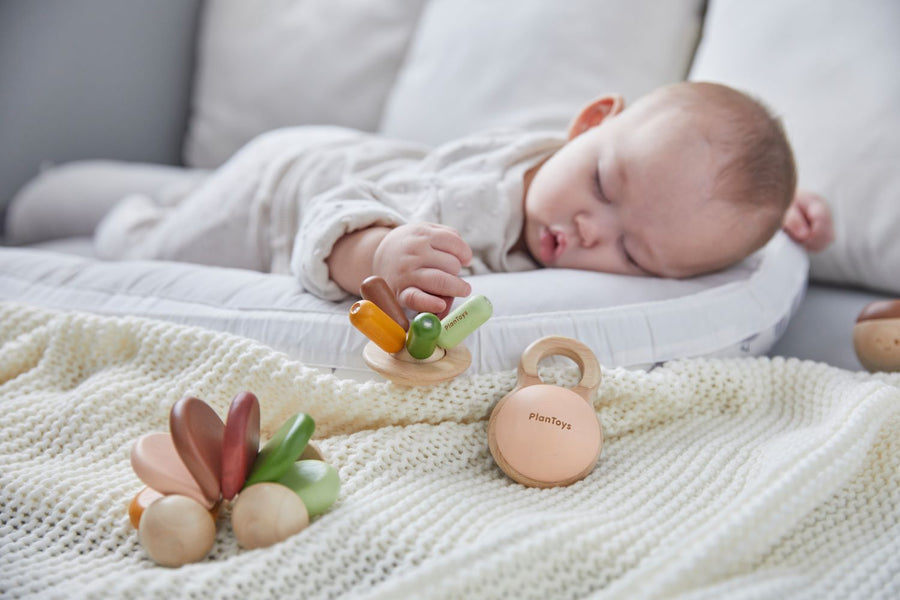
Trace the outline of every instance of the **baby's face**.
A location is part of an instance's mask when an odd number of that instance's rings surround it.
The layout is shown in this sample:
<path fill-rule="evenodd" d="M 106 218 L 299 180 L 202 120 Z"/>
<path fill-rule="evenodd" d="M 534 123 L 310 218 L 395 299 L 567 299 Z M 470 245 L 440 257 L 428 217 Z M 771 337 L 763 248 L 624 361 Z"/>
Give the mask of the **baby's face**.
<path fill-rule="evenodd" d="M 526 193 L 524 238 L 530 252 L 544 266 L 616 273 L 681 278 L 717 270 L 743 258 L 749 237 L 747 228 L 757 226 L 743 221 L 741 210 L 722 200 L 713 200 L 713 185 L 723 159 L 695 123 L 691 123 L 681 110 L 648 98 L 573 138 L 536 171 Z"/>

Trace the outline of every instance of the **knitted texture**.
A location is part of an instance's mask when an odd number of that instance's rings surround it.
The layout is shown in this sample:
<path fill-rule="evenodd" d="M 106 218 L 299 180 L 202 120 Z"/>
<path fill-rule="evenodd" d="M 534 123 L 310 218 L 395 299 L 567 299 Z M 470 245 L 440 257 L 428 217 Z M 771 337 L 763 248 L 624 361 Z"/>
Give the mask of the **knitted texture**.
<path fill-rule="evenodd" d="M 61 597 L 371 598 L 658 598 L 897 598 L 900 589 L 900 376 L 856 374 L 817 363 L 778 359 L 690 360 L 670 363 L 649 373 L 606 369 L 595 403 L 604 428 L 605 444 L 598 466 L 587 478 L 564 489 L 529 489 L 510 481 L 494 465 L 487 448 L 487 418 L 492 405 L 515 385 L 514 371 L 459 378 L 441 386 L 408 389 L 385 383 L 344 381 L 305 366 L 258 343 L 221 333 L 135 318 L 108 318 L 0 303 L 0 597 Z M 127 505 L 141 485 L 129 466 L 130 447 L 141 434 L 166 430 L 170 406 L 186 393 L 205 399 L 223 417 L 231 398 L 240 390 L 252 390 L 260 399 L 265 437 L 293 412 L 306 411 L 316 418 L 318 445 L 340 473 L 343 485 L 337 503 L 302 532 L 273 547 L 251 551 L 238 548 L 225 509 L 212 553 L 203 561 L 174 570 L 157 566 L 148 558 L 127 518 Z M 542 370 L 545 381 L 571 384 L 579 378 L 575 369 L 559 365 Z"/>

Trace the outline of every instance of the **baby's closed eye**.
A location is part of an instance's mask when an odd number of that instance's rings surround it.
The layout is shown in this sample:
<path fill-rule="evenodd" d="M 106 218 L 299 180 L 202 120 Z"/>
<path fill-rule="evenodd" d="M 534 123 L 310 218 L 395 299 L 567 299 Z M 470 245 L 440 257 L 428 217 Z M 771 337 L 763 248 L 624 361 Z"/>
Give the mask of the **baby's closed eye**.
<path fill-rule="evenodd" d="M 599 170 L 597 170 L 594 175 L 592 183 L 594 188 L 594 192 L 598 200 L 604 203 L 609 203 L 609 199 L 604 194 L 601 180 Z"/>

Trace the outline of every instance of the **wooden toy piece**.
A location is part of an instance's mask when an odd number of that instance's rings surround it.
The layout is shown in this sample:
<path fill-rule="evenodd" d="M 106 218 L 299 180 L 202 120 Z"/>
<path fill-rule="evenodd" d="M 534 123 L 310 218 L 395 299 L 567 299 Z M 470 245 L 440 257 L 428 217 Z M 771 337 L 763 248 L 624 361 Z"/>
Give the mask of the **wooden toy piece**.
<path fill-rule="evenodd" d="M 261 482 L 269 482 L 276 481 L 286 472 L 302 453 L 314 432 L 315 424 L 312 418 L 307 413 L 297 413 L 285 422 L 259 452 L 245 483 L 245 488 Z"/>
<path fill-rule="evenodd" d="M 173 405 L 170 412 L 170 431 L 176 449 L 184 464 L 192 474 L 206 497 L 214 502 L 219 500 L 221 488 L 222 451 L 225 425 L 213 409 L 203 401 L 194 397 L 183 397 Z"/>
<path fill-rule="evenodd" d="M 404 349 L 396 354 L 388 354 L 373 343 L 368 343 L 364 349 L 363 358 L 369 367 L 394 383 L 410 387 L 435 384 L 450 380 L 464 372 L 471 363 L 471 353 L 463 346 L 458 346 L 446 351 L 439 348 L 426 360 L 416 360 Z"/>
<path fill-rule="evenodd" d="M 232 510 L 232 525 L 235 536 L 242 547 L 248 549 L 266 547 L 281 541 L 304 529 L 309 524 L 309 517 L 302 499 L 290 489 L 278 483 L 265 482 L 246 487 L 238 496 Z"/>
<path fill-rule="evenodd" d="M 198 561 L 207 555 L 213 546 L 216 534 L 215 521 L 206 508 L 190 498 L 178 495 L 169 495 L 158 499 L 148 506 L 140 519 L 139 534 L 141 543 L 152 559 L 162 566 L 175 567 Z"/>
<path fill-rule="evenodd" d="M 128 512 L 130 522 L 135 529 L 138 529 L 141 517 L 146 508 L 156 500 L 163 497 L 163 494 L 149 487 L 143 487 L 133 499 L 129 505 Z"/>
<path fill-rule="evenodd" d="M 872 302 L 863 308 L 858 317 L 853 330 L 853 340 L 855 352 L 861 363 L 868 371 L 873 372 L 879 371 L 892 372 L 900 371 L 900 299 Z"/>
<path fill-rule="evenodd" d="M 149 433 L 138 439 L 133 446 L 131 454 L 131 465 L 136 475 L 148 486 L 163 494 L 178 494 L 190 497 L 209 508 L 215 504 L 218 494 L 215 499 L 207 497 L 183 462 L 176 449 L 170 433 Z"/>
<path fill-rule="evenodd" d="M 399 324 L 405 331 L 409 329 L 410 324 L 408 319 L 394 292 L 383 278 L 376 276 L 370 276 L 363 281 L 360 288 L 360 296 L 364 299 L 372 302 L 393 320 Z"/>
<path fill-rule="evenodd" d="M 323 454 L 318 446 L 314 442 L 310 441 L 304 449 L 298 459 L 299 460 L 317 460 L 327 462 Z"/>
<path fill-rule="evenodd" d="M 447 349 L 452 349 L 490 318 L 493 310 L 492 305 L 486 297 L 479 294 L 470 297 L 462 304 L 451 312 L 441 320 L 442 330 L 437 342 L 438 346 Z"/>
<path fill-rule="evenodd" d="M 236 395 L 231 402 L 225 424 L 222 446 L 221 479 L 221 490 L 224 498 L 231 500 L 242 488 L 258 454 L 260 437 L 260 409 L 258 400 L 254 394 L 245 391 Z"/>
<path fill-rule="evenodd" d="M 294 463 L 291 467 L 277 482 L 289 488 L 302 499 L 310 518 L 323 513 L 334 503 L 338 496 L 340 488 L 340 479 L 337 470 L 332 466 L 324 462 L 316 460 L 302 460 Z"/>
<path fill-rule="evenodd" d="M 524 485 L 535 487 L 552 487 L 568 485 L 585 477 L 594 467 L 600 455 L 602 444 L 602 433 L 599 420 L 592 404 L 592 396 L 600 384 L 601 370 L 595 357 L 588 347 L 574 339 L 558 336 L 549 336 L 536 341 L 525 350 L 520 361 L 516 388 L 498 402 L 491 414 L 488 429 L 489 448 L 497 464 L 512 479 Z M 544 384 L 538 374 L 538 362 L 550 355 L 563 355 L 575 361 L 583 373 L 580 382 L 572 389 Z"/>
<path fill-rule="evenodd" d="M 418 360 L 425 360 L 432 356 L 437 346 L 437 340 L 441 333 L 442 329 L 440 320 L 435 314 L 424 312 L 417 315 L 413 320 L 407 333 L 406 348 L 407 352 L 414 358 Z"/>
<path fill-rule="evenodd" d="M 386 352 L 393 353 L 400 351 L 405 345 L 406 337 L 406 331 L 371 301 L 361 300 L 352 305 L 349 312 L 350 323 Z"/>
<path fill-rule="evenodd" d="M 165 496 L 161 493 L 148 487 L 143 487 L 132 500 L 128 508 L 129 519 L 134 528 L 138 529 L 142 515 L 148 506 L 158 499 Z M 217 519 L 221 503 L 218 503 L 208 510 L 214 521 Z"/>

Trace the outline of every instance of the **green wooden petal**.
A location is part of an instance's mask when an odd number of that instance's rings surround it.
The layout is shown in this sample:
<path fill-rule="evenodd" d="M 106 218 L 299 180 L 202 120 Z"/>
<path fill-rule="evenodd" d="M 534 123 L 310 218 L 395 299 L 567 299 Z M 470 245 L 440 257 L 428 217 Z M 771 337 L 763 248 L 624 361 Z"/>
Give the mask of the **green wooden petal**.
<path fill-rule="evenodd" d="M 315 424 L 311 416 L 305 413 L 298 413 L 287 420 L 259 452 L 244 486 L 245 488 L 257 483 L 277 481 L 294 463 L 302 453 L 313 434 L 315 428 Z"/>
<path fill-rule="evenodd" d="M 295 462 L 277 481 L 291 489 L 300 496 L 306 506 L 310 517 L 324 513 L 334 502 L 338 496 L 340 488 L 340 480 L 337 470 L 327 463 L 316 460 L 304 460 Z"/>

